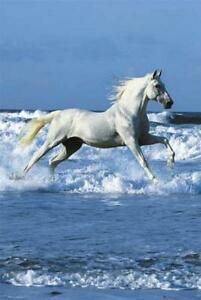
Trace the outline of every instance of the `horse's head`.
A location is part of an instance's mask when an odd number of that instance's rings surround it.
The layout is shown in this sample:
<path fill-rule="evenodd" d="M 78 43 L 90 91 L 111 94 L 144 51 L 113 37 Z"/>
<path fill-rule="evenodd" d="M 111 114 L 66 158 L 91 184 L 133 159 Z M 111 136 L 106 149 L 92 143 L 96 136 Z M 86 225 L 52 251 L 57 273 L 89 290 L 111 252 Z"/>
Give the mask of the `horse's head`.
<path fill-rule="evenodd" d="M 165 86 L 161 80 L 160 81 L 161 71 L 154 71 L 149 78 L 148 84 L 146 88 L 146 97 L 150 100 L 155 100 L 160 103 L 163 104 L 164 108 L 167 109 L 171 108 L 174 102 L 173 101 L 166 89 Z"/>

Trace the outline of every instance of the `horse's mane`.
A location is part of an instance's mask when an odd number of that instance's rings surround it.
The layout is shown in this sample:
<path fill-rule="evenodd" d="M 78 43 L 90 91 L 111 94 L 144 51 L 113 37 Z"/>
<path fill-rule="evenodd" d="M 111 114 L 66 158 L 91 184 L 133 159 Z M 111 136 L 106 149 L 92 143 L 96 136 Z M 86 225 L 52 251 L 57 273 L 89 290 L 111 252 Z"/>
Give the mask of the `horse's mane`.
<path fill-rule="evenodd" d="M 121 81 L 120 80 L 118 85 L 113 86 L 113 93 L 110 97 L 109 100 L 111 100 L 113 102 L 117 101 L 117 102 L 122 100 L 122 97 L 126 89 L 133 87 L 138 81 L 141 78 L 130 78 L 126 79 Z"/>

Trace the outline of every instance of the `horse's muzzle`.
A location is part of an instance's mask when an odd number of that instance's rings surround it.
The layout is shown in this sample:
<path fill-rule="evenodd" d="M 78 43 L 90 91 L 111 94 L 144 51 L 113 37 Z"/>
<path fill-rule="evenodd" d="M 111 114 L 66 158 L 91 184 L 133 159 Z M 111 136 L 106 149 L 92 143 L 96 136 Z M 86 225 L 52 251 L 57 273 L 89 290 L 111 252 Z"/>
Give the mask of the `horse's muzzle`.
<path fill-rule="evenodd" d="M 172 106 L 174 102 L 173 101 L 171 97 L 166 93 L 159 95 L 156 99 L 158 102 L 162 104 L 165 109 L 170 109 Z"/>
<path fill-rule="evenodd" d="M 165 102 L 167 103 L 164 103 L 164 108 L 166 109 L 170 109 L 172 107 L 173 103 L 174 103 L 172 99 L 169 100 Z"/>

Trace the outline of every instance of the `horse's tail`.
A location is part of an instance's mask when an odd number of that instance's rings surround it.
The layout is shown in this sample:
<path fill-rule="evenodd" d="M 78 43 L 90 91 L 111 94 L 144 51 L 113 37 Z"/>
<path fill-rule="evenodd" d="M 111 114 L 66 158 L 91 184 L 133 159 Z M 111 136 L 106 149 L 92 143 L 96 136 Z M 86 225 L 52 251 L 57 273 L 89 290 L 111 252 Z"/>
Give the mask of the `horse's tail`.
<path fill-rule="evenodd" d="M 22 146 L 25 147 L 31 143 L 37 134 L 46 124 L 51 122 L 55 116 L 59 114 L 61 112 L 59 111 L 55 111 L 43 116 L 37 118 L 33 118 L 25 127 L 25 133 L 20 139 L 20 141 L 19 141 Z"/>

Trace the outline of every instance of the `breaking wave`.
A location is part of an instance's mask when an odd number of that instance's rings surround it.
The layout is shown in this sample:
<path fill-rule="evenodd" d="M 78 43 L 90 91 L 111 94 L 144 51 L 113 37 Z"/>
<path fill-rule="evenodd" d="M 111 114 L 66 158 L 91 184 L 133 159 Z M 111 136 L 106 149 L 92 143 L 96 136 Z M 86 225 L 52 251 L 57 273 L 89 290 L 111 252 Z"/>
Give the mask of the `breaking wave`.
<path fill-rule="evenodd" d="M 37 287 L 46 286 L 54 286 L 79 287 L 83 288 L 92 287 L 103 289 L 130 289 L 128 290 L 145 289 L 180 290 L 183 289 L 201 289 L 201 278 L 199 270 L 200 258 L 200 253 L 190 253 L 183 256 L 169 258 L 165 257 L 161 258 L 152 258 L 146 257 L 141 259 L 135 260 L 119 257 L 95 257 L 81 258 L 77 257 L 71 258 L 61 258 L 61 262 L 45 261 L 40 266 L 40 261 L 30 261 L 20 258 L 9 258 L 4 262 L 7 270 L 0 277 L 2 282 L 9 283 L 16 286 L 33 286 Z M 8 270 L 12 266 L 12 271 Z"/>
<path fill-rule="evenodd" d="M 164 194 L 181 193 L 197 194 L 201 193 L 201 127 L 196 120 L 195 124 L 179 124 L 170 120 L 176 120 L 180 114 L 166 112 L 158 113 L 150 113 L 149 116 L 151 123 L 151 133 L 158 135 L 162 135 L 168 137 L 171 144 L 176 153 L 176 162 L 174 170 L 169 170 L 166 166 L 167 153 L 163 145 L 156 145 L 143 147 L 143 151 L 153 171 L 158 178 L 158 182 L 155 186 L 148 181 L 143 171 L 138 165 L 127 148 L 109 149 L 98 149 L 85 146 L 68 161 L 60 165 L 57 170 L 54 181 L 50 178 L 47 166 L 49 158 L 57 152 L 58 148 L 55 149 L 37 164 L 26 178 L 13 181 L 13 177 L 20 178 L 23 169 L 33 152 L 43 141 L 47 132 L 47 128 L 40 132 L 38 137 L 28 149 L 23 151 L 18 146 L 18 139 L 26 120 L 47 113 L 39 111 L 32 112 L 22 111 L 20 112 L 6 112 L 0 113 L 0 136 L 1 140 L 0 149 L 1 153 L 0 162 L 0 173 L 1 177 L 0 186 L 0 191 L 17 190 L 37 190 L 42 189 L 56 191 L 66 191 L 70 193 L 116 193 L 139 194 Z M 183 119 L 192 119 L 192 114 L 188 115 L 183 114 Z"/>

